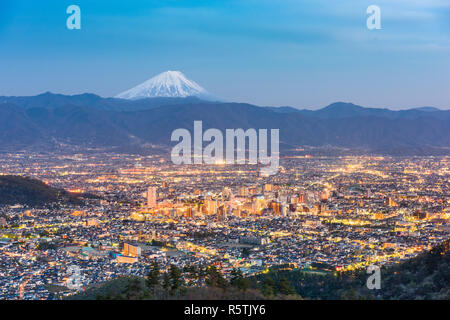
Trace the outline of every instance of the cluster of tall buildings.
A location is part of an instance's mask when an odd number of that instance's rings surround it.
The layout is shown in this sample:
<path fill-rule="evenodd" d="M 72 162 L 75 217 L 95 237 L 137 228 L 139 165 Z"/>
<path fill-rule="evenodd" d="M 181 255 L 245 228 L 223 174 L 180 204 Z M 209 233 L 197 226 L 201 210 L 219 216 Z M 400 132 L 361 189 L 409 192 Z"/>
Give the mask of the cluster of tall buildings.
<path fill-rule="evenodd" d="M 254 215 L 271 215 L 285 217 L 297 211 L 299 207 L 302 208 L 308 198 L 315 199 L 319 202 L 313 210 L 318 213 L 324 213 L 326 209 L 325 203 L 328 196 L 327 194 L 308 195 L 303 192 L 289 192 L 277 185 L 267 183 L 262 185 L 246 186 L 236 187 L 234 193 L 231 187 L 223 187 L 222 191 L 213 193 L 199 191 L 174 199 L 169 199 L 168 194 L 162 184 L 160 192 L 158 195 L 158 188 L 154 186 L 148 187 L 146 193 L 146 208 L 140 212 L 134 212 L 129 216 L 135 220 L 145 220 L 145 214 L 160 214 L 173 217 L 183 216 L 187 218 L 194 218 L 197 216 L 216 216 L 216 221 L 225 221 L 229 216 L 242 217 Z"/>
<path fill-rule="evenodd" d="M 157 188 L 155 187 L 149 187 L 147 191 L 147 204 L 148 208 L 152 208 L 150 209 L 156 208 L 157 204 Z"/>

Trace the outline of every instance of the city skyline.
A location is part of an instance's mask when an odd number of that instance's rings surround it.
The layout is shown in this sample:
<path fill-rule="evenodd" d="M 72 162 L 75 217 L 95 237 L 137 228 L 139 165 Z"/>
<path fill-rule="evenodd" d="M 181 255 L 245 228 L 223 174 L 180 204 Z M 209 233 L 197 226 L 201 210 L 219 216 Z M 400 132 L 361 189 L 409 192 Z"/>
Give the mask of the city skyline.
<path fill-rule="evenodd" d="M 234 270 L 240 270 L 248 280 L 283 268 L 312 275 L 318 272 L 333 277 L 333 273 L 363 271 L 370 266 L 396 266 L 448 240 L 448 222 L 450 218 L 448 193 L 449 157 L 412 157 L 350 156 L 341 157 L 313 156 L 285 157 L 282 161 L 283 170 L 271 178 L 260 174 L 256 165 L 174 165 L 164 156 L 141 156 L 113 153 L 81 153 L 75 149 L 71 152 L 55 153 L 13 153 L 1 158 L 0 192 L 0 265 L 0 299 L 69 299 L 90 291 L 99 283 L 129 276 L 146 277 L 157 262 L 162 273 L 176 267 L 180 269 L 216 266 L 225 279 L 232 279 Z M 37 180 L 17 177 L 23 173 L 48 183 L 49 188 L 64 188 L 79 197 L 86 197 L 84 201 L 68 202 L 62 198 L 53 200 L 59 204 L 32 205 L 33 201 L 47 199 L 31 193 L 17 205 L 17 200 L 8 196 L 14 181 L 21 184 L 21 190 L 38 185 Z M 395 286 L 395 282 L 386 282 L 383 272 L 382 290 L 367 289 L 374 299 L 425 298 L 420 285 L 406 285 L 402 295 L 386 291 L 387 286 Z M 185 272 L 183 282 L 187 289 L 206 288 L 194 274 Z M 74 266 L 80 277 L 67 277 L 69 266 Z M 357 282 L 355 289 L 364 288 L 364 282 Z M 437 281 L 442 288 L 449 289 L 441 281 Z M 57 294 L 50 287 L 60 288 Z"/>

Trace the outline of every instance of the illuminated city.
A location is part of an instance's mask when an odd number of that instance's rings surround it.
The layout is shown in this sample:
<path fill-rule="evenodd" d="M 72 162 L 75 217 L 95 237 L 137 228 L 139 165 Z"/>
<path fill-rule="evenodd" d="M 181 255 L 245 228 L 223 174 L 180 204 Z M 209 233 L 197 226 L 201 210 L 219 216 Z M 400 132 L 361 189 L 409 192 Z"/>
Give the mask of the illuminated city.
<path fill-rule="evenodd" d="M 38 209 L 20 205 L 2 207 L 0 237 L 1 299 L 46 299 L 53 296 L 52 287 L 66 288 L 68 265 L 80 266 L 83 287 L 125 275 L 146 276 L 151 263 L 156 260 L 163 269 L 173 264 L 181 268 L 192 265 L 216 265 L 227 278 L 232 268 L 239 268 L 246 275 L 265 273 L 272 266 L 289 264 L 294 268 L 313 270 L 319 266 L 330 271 L 352 270 L 374 264 L 393 264 L 415 256 L 448 238 L 450 157 L 391 157 L 347 156 L 343 157 L 301 156 L 281 159 L 280 172 L 274 176 L 262 176 L 257 165 L 203 165 L 175 166 L 161 155 L 142 156 L 91 152 L 82 154 L 39 154 L 13 153 L 1 156 L 2 175 L 24 175 L 37 178 L 52 186 L 78 193 L 97 195 L 81 206 L 63 204 L 52 208 Z M 67 288 L 61 291 L 66 297 L 78 292 Z"/>

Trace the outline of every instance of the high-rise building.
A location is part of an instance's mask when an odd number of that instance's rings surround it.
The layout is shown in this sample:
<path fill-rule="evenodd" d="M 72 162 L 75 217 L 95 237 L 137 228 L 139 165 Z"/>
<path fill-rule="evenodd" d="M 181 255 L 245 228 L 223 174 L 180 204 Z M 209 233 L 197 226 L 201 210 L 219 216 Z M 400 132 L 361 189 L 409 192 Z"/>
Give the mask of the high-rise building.
<path fill-rule="evenodd" d="M 124 243 L 123 254 L 125 256 L 133 257 L 137 257 L 141 255 L 141 248 L 138 246 L 133 245 L 126 243 Z"/>
<path fill-rule="evenodd" d="M 281 213 L 283 217 L 287 217 L 288 215 L 288 207 L 284 205 L 282 205 L 281 212 Z"/>
<path fill-rule="evenodd" d="M 238 195 L 241 197 L 244 197 L 248 195 L 248 188 L 245 187 L 245 186 L 241 186 L 243 187 L 240 187 L 238 191 Z"/>
<path fill-rule="evenodd" d="M 270 207 L 273 211 L 275 215 L 281 215 L 281 211 L 282 207 L 280 202 L 275 201 L 271 201 L 269 204 L 269 209 Z"/>
<path fill-rule="evenodd" d="M 314 204 L 314 209 L 315 213 L 320 214 L 322 214 L 326 212 L 326 206 L 322 203 L 319 202 Z"/>
<path fill-rule="evenodd" d="M 225 221 L 227 216 L 227 208 L 223 205 L 222 205 L 218 208 L 217 212 L 217 216 L 216 217 L 217 221 Z"/>
<path fill-rule="evenodd" d="M 305 203 L 305 194 L 303 193 L 299 195 L 298 200 L 299 203 Z"/>
<path fill-rule="evenodd" d="M 205 205 L 205 210 L 207 214 L 215 214 L 217 210 L 217 201 L 215 200 L 206 200 Z"/>
<path fill-rule="evenodd" d="M 192 207 L 188 207 L 186 211 L 186 217 L 189 218 L 193 218 L 194 212 L 193 208 Z"/>
<path fill-rule="evenodd" d="M 149 187 L 147 193 L 147 206 L 150 208 L 155 208 L 157 203 L 157 197 L 156 188 L 154 187 Z"/>

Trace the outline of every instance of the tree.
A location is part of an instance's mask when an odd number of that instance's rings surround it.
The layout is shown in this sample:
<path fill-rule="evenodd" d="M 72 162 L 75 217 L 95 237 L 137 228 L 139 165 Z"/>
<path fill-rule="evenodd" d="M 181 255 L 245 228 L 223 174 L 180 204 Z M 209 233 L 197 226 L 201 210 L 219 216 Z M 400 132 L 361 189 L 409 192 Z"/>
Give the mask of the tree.
<path fill-rule="evenodd" d="M 182 273 L 180 269 L 176 266 L 174 265 L 170 265 L 169 270 L 170 284 L 171 294 L 174 295 L 178 289 L 182 286 L 183 282 L 182 277 Z"/>
<path fill-rule="evenodd" d="M 237 287 L 238 283 L 243 277 L 242 271 L 239 269 L 233 268 L 231 272 L 231 276 L 230 283 L 232 286 Z"/>
<path fill-rule="evenodd" d="M 248 258 L 250 255 L 250 249 L 246 247 L 245 246 L 242 250 L 242 254 L 241 252 L 243 258 Z"/>
<path fill-rule="evenodd" d="M 163 275 L 163 281 L 162 285 L 165 292 L 166 298 L 168 295 L 168 293 L 171 286 L 170 279 L 170 277 L 168 273 L 166 271 Z"/>
<path fill-rule="evenodd" d="M 250 285 L 250 283 L 249 279 L 245 278 L 243 278 L 239 281 L 238 288 L 238 289 L 244 292 L 245 292 L 249 289 Z"/>
<path fill-rule="evenodd" d="M 249 287 L 250 285 L 250 281 L 244 277 L 241 270 L 239 269 L 234 268 L 231 272 L 231 276 L 230 283 L 232 286 L 237 288 L 245 292 Z"/>
<path fill-rule="evenodd" d="M 129 280 L 126 291 L 126 295 L 128 300 L 138 300 L 142 298 L 143 290 L 141 280 L 138 278 L 133 278 Z"/>
<path fill-rule="evenodd" d="M 147 276 L 146 283 L 150 291 L 152 291 L 153 295 L 154 297 L 156 293 L 156 289 L 159 285 L 160 283 L 160 268 L 157 262 L 155 260 L 152 264 L 151 269 L 148 274 Z"/>
<path fill-rule="evenodd" d="M 209 266 L 207 270 L 207 275 L 206 284 L 209 286 L 214 287 L 218 287 L 224 289 L 228 286 L 228 284 L 224 277 L 222 275 L 215 266 Z"/>
<path fill-rule="evenodd" d="M 268 277 L 264 279 L 264 280 L 261 292 L 262 292 L 264 296 L 269 297 L 274 295 L 274 291 L 275 283 L 273 279 L 269 277 Z"/>
<path fill-rule="evenodd" d="M 281 294 L 287 295 L 294 294 L 295 292 L 294 288 L 292 286 L 284 276 L 283 278 L 281 278 L 278 285 L 278 289 Z"/>
<path fill-rule="evenodd" d="M 183 269 L 184 274 L 185 272 L 185 276 L 186 278 L 186 273 L 191 282 L 198 280 L 198 272 L 195 266 L 189 265 L 190 266 L 185 266 Z"/>
<path fill-rule="evenodd" d="M 208 273 L 207 272 L 207 268 L 205 266 L 201 265 L 199 266 L 198 267 L 197 275 L 198 277 L 198 285 L 201 286 L 206 282 L 206 278 Z"/>

